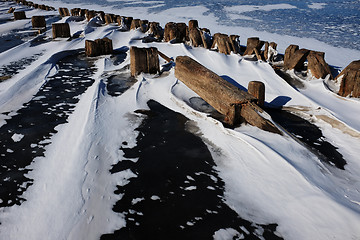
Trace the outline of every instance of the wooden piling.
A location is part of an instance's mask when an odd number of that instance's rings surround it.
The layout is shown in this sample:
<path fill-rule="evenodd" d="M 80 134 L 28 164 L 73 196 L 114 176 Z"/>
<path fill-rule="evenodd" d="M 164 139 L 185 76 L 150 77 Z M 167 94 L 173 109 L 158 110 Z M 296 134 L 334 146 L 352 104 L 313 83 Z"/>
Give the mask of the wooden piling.
<path fill-rule="evenodd" d="M 261 49 L 264 44 L 264 41 L 262 41 L 257 37 L 247 38 L 247 47 L 243 55 L 252 55 L 254 53 L 254 49 L 257 49 L 259 54 L 261 51 Z"/>
<path fill-rule="evenodd" d="M 46 23 L 45 16 L 33 16 L 32 19 L 32 27 L 35 28 L 44 28 L 46 27 Z"/>
<path fill-rule="evenodd" d="M 314 51 L 310 51 L 309 55 L 307 56 L 308 64 L 308 72 L 310 71 L 313 76 L 318 79 L 322 78 L 323 79 L 329 75 L 330 75 L 330 79 L 333 79 L 330 68 L 329 67 L 324 58 L 325 57 L 325 53 L 323 52 Z"/>
<path fill-rule="evenodd" d="M 59 8 L 58 10 L 61 17 L 71 16 L 70 15 L 70 13 L 68 9 L 66 8 Z M 42 7 L 45 8 L 45 7 L 46 6 Z"/>
<path fill-rule="evenodd" d="M 70 28 L 68 23 L 56 23 L 52 24 L 52 32 L 53 38 L 57 38 L 59 37 L 63 38 L 67 38 L 71 37 L 70 32 Z"/>
<path fill-rule="evenodd" d="M 87 56 L 92 57 L 103 55 L 112 54 L 113 52 L 112 40 L 106 37 L 102 39 L 96 39 L 95 41 L 87 40 L 85 42 L 85 52 Z"/>
<path fill-rule="evenodd" d="M 15 21 L 16 20 L 19 20 L 26 19 L 26 15 L 24 11 L 16 11 L 18 12 L 13 12 L 14 16 Z"/>
<path fill-rule="evenodd" d="M 360 60 L 359 60 L 351 62 L 338 76 L 337 76 L 335 80 L 340 82 L 340 89 L 338 93 L 340 96 L 344 96 L 344 97 L 348 96 L 360 98 Z"/>
<path fill-rule="evenodd" d="M 302 70 L 304 67 L 304 63 L 310 51 L 306 49 L 299 49 L 299 46 L 297 45 L 291 45 L 285 50 L 284 61 L 284 67 L 285 69 L 289 69 Z"/>
<path fill-rule="evenodd" d="M 159 72 L 160 71 L 159 66 L 159 61 L 158 52 L 157 48 L 143 48 L 131 47 L 130 50 L 130 66 L 131 76 L 136 76 L 142 72 L 147 73 L 155 74 Z"/>
<path fill-rule="evenodd" d="M 264 106 L 265 98 L 265 86 L 263 82 L 257 81 L 250 81 L 248 85 L 248 93 L 254 96 L 257 100 L 257 102 L 256 102 L 258 106 L 262 107 Z"/>

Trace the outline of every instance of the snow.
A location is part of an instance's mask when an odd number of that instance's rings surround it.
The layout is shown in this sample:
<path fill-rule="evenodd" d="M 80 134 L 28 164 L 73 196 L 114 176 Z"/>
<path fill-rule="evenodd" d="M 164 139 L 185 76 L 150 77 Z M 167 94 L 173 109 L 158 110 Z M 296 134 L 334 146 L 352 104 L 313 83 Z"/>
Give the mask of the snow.
<path fill-rule="evenodd" d="M 42 51 L 42 56 L 10 79 L 0 83 L 0 112 L 15 112 L 31 100 L 45 82 L 58 71 L 56 62 L 76 49 L 83 48 L 85 39 L 94 39 L 106 36 L 113 40 L 115 50 L 125 46 L 156 47 L 170 58 L 186 54 L 224 78 L 232 80 L 245 89 L 249 81 L 258 80 L 264 82 L 266 89 L 266 102 L 273 105 L 280 96 L 289 99 L 283 106 L 300 111 L 303 117 L 309 119 L 320 128 L 327 139 L 331 139 L 348 163 L 343 172 L 321 162 L 316 155 L 285 132 L 281 135 L 269 133 L 247 125 L 232 129 L 224 128 L 220 122 L 193 108 L 190 101 L 196 94 L 175 78 L 173 67 L 168 73 L 161 76 L 141 74 L 134 85 L 118 97 L 110 97 L 106 91 L 104 74 L 124 67 L 130 62 L 129 55 L 119 67 L 112 64 L 108 56 L 100 57 L 96 62 L 97 71 L 93 76 L 94 82 L 79 99 L 67 122 L 57 127 L 57 133 L 42 142 L 47 144 L 44 157 L 37 157 L 28 168 L 33 169 L 28 175 L 35 183 L 21 196 L 27 200 L 19 206 L 15 205 L 0 210 L 0 224 L 1 239 L 41 239 L 45 235 L 49 239 L 99 239 L 101 235 L 126 226 L 125 216 L 112 211 L 112 207 L 121 196 L 114 194 L 117 186 L 124 186 L 138 175 L 128 169 L 111 175 L 109 168 L 125 158 L 119 148 L 125 140 L 129 146 L 136 146 L 137 128 L 141 123 L 141 116 L 133 112 L 138 109 L 148 109 L 147 101 L 152 99 L 185 116 L 197 124 L 199 134 L 210 150 L 220 177 L 225 183 L 224 197 L 227 205 L 236 211 L 242 218 L 262 224 L 278 223 L 277 232 L 286 239 L 356 239 L 360 234 L 360 164 L 357 157 L 360 153 L 360 123 L 357 118 L 360 114 L 360 100 L 340 97 L 326 87 L 326 80 L 301 80 L 306 88 L 294 89 L 278 76 L 267 62 L 246 60 L 241 56 L 233 54 L 228 56 L 204 49 L 187 47 L 183 44 L 145 43 L 135 40 L 144 35 L 138 31 L 120 32 L 113 26 L 99 26 L 94 18 L 90 23 L 70 21 L 71 32 L 84 31 L 80 38 L 69 41 L 59 39 L 31 48 L 27 42 L 0 54 L 0 65 Z M 337 48 L 313 39 L 293 37 L 258 31 L 244 27 L 221 26 L 212 13 L 203 15 L 208 9 L 201 6 L 169 8 L 159 13 L 150 13 L 146 7 L 129 7 L 122 9 L 124 15 L 145 17 L 165 25 L 166 21 L 187 21 L 197 15 L 200 26 L 227 33 L 242 32 L 242 43 L 250 35 L 278 42 L 281 53 L 291 43 L 326 52 L 327 61 L 342 68 L 359 56 L 359 50 Z M 233 15 L 256 10 L 266 11 L 297 8 L 289 4 L 273 4 L 263 6 L 245 5 L 226 10 Z M 232 229 L 219 229 L 214 235 L 214 239 L 231 239 L 236 236 L 241 239 L 245 236 Z M 2 24 L 1 33 L 29 24 L 27 20 Z M 13 133 L 12 140 L 16 142 L 23 140 L 24 134 Z M 0 125 L 4 126 L 11 115 L 1 114 Z M 313 3 L 308 7 L 319 9 L 326 5 Z M 187 191 L 198 191 L 196 185 L 183 188 Z M 323 119 L 330 119 L 340 124 L 334 127 Z M 132 200 L 133 205 L 145 200 L 140 197 Z M 29 10 L 28 16 L 38 14 L 40 10 Z M 154 194 L 150 199 L 156 201 L 161 199 Z M 58 2 L 45 3 L 56 7 Z M 152 1 L 152 4 L 162 4 L 162 1 Z M 210 176 L 214 182 L 219 181 L 214 176 Z M 70 18 L 64 18 L 58 22 L 65 22 Z M 7 149 L 11 154 L 16 149 Z M 110 7 L 102 6 L 107 11 Z M 190 175 L 187 180 L 194 180 Z M 188 226 L 195 225 L 189 221 Z M 208 189 L 216 190 L 209 185 Z"/>

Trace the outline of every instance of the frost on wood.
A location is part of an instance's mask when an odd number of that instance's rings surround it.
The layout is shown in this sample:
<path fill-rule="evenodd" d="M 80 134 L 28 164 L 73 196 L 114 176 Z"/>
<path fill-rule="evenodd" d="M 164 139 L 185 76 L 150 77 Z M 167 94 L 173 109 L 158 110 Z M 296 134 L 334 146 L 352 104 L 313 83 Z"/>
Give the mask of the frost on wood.
<path fill-rule="evenodd" d="M 130 50 L 130 66 L 131 76 L 136 76 L 142 72 L 155 74 L 159 72 L 160 70 L 159 65 L 159 61 L 158 52 L 157 48 L 151 47 L 153 48 L 143 48 L 131 47 Z"/>
<path fill-rule="evenodd" d="M 359 60 L 351 62 L 338 76 L 337 76 L 335 80 L 341 81 L 340 88 L 338 94 L 342 96 L 350 96 L 359 98 L 360 96 L 360 60 Z"/>

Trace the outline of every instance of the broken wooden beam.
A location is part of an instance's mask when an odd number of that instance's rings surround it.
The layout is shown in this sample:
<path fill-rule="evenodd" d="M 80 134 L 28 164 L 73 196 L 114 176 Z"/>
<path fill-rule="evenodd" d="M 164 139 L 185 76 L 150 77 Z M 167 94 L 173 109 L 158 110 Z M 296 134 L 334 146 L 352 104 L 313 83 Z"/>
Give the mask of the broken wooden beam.
<path fill-rule="evenodd" d="M 159 72 L 160 72 L 159 61 L 158 52 L 157 48 L 152 47 L 150 48 L 139 48 L 132 46 L 130 49 L 130 66 L 131 76 L 136 76 L 140 74 L 141 72 L 155 74 Z"/>
<path fill-rule="evenodd" d="M 219 76 L 196 61 L 187 56 L 179 56 L 176 58 L 175 71 L 175 77 L 181 81 L 196 93 L 204 100 L 219 112 L 225 116 L 224 120 L 227 124 L 232 125 L 239 123 L 243 120 L 250 124 L 267 131 L 281 134 L 279 130 L 275 127 L 273 123 L 260 115 L 264 111 L 254 103 L 258 100 L 253 95 L 241 90 L 228 82 Z"/>
<path fill-rule="evenodd" d="M 59 38 L 57 37 L 63 38 L 67 38 L 71 37 L 70 32 L 70 28 L 68 23 L 56 23 L 52 24 L 52 32 L 53 38 Z"/>
<path fill-rule="evenodd" d="M 208 103 L 227 118 L 225 120 L 229 125 L 234 125 L 238 119 L 236 115 L 236 106 L 249 102 L 257 101 L 255 97 L 229 83 L 219 76 L 196 61 L 187 56 L 179 56 L 176 58 L 175 73 L 175 77 L 177 78 L 194 91 Z"/>

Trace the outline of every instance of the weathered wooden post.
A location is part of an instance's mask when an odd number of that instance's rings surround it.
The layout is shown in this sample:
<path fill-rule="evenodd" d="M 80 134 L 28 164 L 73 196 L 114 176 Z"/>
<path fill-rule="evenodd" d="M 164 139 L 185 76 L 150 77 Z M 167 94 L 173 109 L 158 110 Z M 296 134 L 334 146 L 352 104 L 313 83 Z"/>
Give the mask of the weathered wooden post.
<path fill-rule="evenodd" d="M 35 28 L 44 28 L 46 27 L 46 23 L 45 16 L 33 16 L 32 19 L 32 27 Z"/>
<path fill-rule="evenodd" d="M 200 35 L 202 34 L 199 29 L 198 26 L 198 21 L 196 20 L 190 20 L 189 23 L 189 28 L 188 26 L 189 32 L 189 37 L 191 45 L 195 47 L 204 46 L 203 41 L 203 37 Z"/>
<path fill-rule="evenodd" d="M 149 30 L 148 30 L 150 34 L 150 36 L 152 36 L 158 40 L 161 40 L 162 39 L 164 35 L 164 31 L 163 30 L 158 22 L 150 22 L 149 25 Z"/>
<path fill-rule="evenodd" d="M 360 60 L 358 60 L 350 63 L 335 79 L 335 81 L 340 81 L 340 89 L 338 93 L 341 96 L 345 96 L 343 97 L 349 96 L 353 97 L 360 98 Z"/>
<path fill-rule="evenodd" d="M 53 24 L 52 25 L 52 32 L 53 38 L 61 37 L 62 38 L 66 38 L 71 37 L 70 32 L 70 28 L 68 23 L 55 23 Z"/>
<path fill-rule="evenodd" d="M 236 54 L 240 53 L 240 42 L 239 37 L 241 36 L 237 35 L 230 35 L 229 37 L 233 52 Z"/>
<path fill-rule="evenodd" d="M 264 107 L 265 99 L 265 86 L 263 82 L 257 81 L 250 81 L 248 85 L 248 93 L 254 96 L 257 100 L 257 105 L 261 107 Z"/>
<path fill-rule="evenodd" d="M 13 12 L 15 21 L 16 20 L 19 20 L 26 19 L 26 16 L 24 11 L 16 11 L 18 12 Z"/>
<path fill-rule="evenodd" d="M 257 37 L 247 38 L 247 47 L 243 55 L 252 55 L 254 52 L 259 54 L 263 45 L 264 45 L 264 41 L 262 41 Z M 257 59 L 260 60 L 262 59 Z"/>
<path fill-rule="evenodd" d="M 87 56 L 92 57 L 103 55 L 112 54 L 113 52 L 112 40 L 105 37 L 106 38 L 100 39 L 96 39 L 95 41 L 87 40 L 85 42 L 85 52 Z"/>
<path fill-rule="evenodd" d="M 94 10 L 88 10 L 86 13 L 86 17 L 87 21 L 90 21 L 94 16 L 95 18 L 96 14 Z"/>
<path fill-rule="evenodd" d="M 280 133 L 280 131 L 268 120 L 264 118 L 258 113 L 264 111 L 255 104 L 256 98 L 247 92 L 241 90 L 228 82 L 210 70 L 206 68 L 199 63 L 187 56 L 179 56 L 176 58 L 175 73 L 175 77 L 177 78 L 196 93 L 219 112 L 225 116 L 224 121 L 228 124 L 233 125 L 241 122 L 242 119 L 250 124 L 271 132 Z"/>
<path fill-rule="evenodd" d="M 306 49 L 299 49 L 299 46 L 297 45 L 291 45 L 285 50 L 284 61 L 284 68 L 287 69 L 292 70 L 290 69 L 300 70 L 304 67 L 304 63 L 310 51 Z"/>
<path fill-rule="evenodd" d="M 273 61 L 274 55 L 275 52 L 277 48 L 277 44 L 274 42 L 269 42 L 271 43 L 265 42 L 265 44 L 264 57 L 266 61 Z"/>
<path fill-rule="evenodd" d="M 61 17 L 71 16 L 70 15 L 69 10 L 66 8 L 59 8 L 58 10 Z M 43 8 L 45 7 L 44 5 Z"/>
<path fill-rule="evenodd" d="M 159 72 L 159 63 L 158 52 L 157 48 L 143 48 L 131 47 L 130 50 L 130 64 L 131 76 L 136 76 L 141 73 L 141 72 L 154 74 Z"/>
<path fill-rule="evenodd" d="M 329 67 L 324 58 L 325 57 L 325 53 L 324 52 L 310 51 L 309 55 L 307 56 L 308 64 L 308 72 L 310 71 L 313 76 L 318 79 L 320 78 L 324 78 L 323 79 L 328 75 L 330 75 L 330 79 L 333 79 L 330 68 Z"/>

